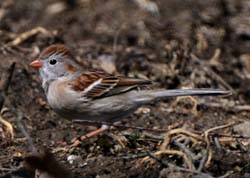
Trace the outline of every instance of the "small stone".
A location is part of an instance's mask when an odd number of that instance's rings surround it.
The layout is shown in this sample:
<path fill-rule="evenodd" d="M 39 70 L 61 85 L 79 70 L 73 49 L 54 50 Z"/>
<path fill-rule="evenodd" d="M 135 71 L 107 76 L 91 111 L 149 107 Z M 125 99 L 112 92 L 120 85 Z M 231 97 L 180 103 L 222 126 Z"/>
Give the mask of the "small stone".
<path fill-rule="evenodd" d="M 233 128 L 234 132 L 238 133 L 238 134 L 243 136 L 246 137 L 250 137 L 250 121 L 245 121 L 247 122 L 244 122 L 240 124 L 234 126 Z"/>
<path fill-rule="evenodd" d="M 245 121 L 247 122 L 244 122 L 240 124 L 236 125 L 233 127 L 233 131 L 237 133 L 237 134 L 242 136 L 245 137 L 250 137 L 250 121 Z M 250 145 L 250 143 L 249 139 L 242 139 L 241 142 L 244 146 L 246 146 Z"/>
<path fill-rule="evenodd" d="M 70 155 L 67 157 L 67 161 L 71 164 L 81 164 L 79 163 L 83 160 L 82 159 L 80 156 L 76 155 Z"/>

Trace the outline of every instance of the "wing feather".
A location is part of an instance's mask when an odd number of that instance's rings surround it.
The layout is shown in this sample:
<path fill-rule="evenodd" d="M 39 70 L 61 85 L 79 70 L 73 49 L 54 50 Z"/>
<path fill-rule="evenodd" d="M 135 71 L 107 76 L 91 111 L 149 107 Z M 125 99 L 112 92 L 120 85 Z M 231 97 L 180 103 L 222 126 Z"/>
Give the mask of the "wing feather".
<path fill-rule="evenodd" d="M 96 98 L 110 96 L 118 94 L 129 91 L 138 87 L 142 85 L 150 84 L 151 82 L 147 80 L 141 79 L 129 78 L 121 76 L 116 76 L 109 74 L 106 73 L 102 71 L 94 71 L 92 72 L 86 72 L 82 73 L 72 82 L 70 84 L 72 88 L 75 92 L 78 92 L 83 94 L 83 96 L 94 99 Z"/>

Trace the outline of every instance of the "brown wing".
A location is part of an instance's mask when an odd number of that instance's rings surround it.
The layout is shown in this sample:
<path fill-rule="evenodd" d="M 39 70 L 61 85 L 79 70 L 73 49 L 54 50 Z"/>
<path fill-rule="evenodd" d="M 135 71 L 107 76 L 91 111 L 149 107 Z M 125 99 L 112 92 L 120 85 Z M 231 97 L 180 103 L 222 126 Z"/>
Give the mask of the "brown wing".
<path fill-rule="evenodd" d="M 91 98 L 96 98 L 105 96 L 109 96 L 118 94 L 129 91 L 142 85 L 150 84 L 151 82 L 147 80 L 141 79 L 129 78 L 121 76 L 116 76 L 108 74 L 102 71 L 93 71 L 89 72 L 85 72 L 83 73 L 72 82 L 69 84 L 71 85 L 73 90 L 84 94 L 82 95 Z"/>

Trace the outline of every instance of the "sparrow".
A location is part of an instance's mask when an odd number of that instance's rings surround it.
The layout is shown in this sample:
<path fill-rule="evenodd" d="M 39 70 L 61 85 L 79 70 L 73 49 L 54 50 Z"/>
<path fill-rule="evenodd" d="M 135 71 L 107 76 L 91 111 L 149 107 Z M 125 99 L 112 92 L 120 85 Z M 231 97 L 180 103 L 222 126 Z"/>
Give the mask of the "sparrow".
<path fill-rule="evenodd" d="M 151 103 L 161 99 L 169 97 L 193 95 L 226 95 L 231 92 L 219 89 L 173 89 L 169 90 L 163 89 L 145 89 L 145 86 L 152 84 L 151 80 L 140 79 L 117 75 L 110 74 L 101 70 L 87 70 L 75 60 L 75 58 L 68 48 L 61 44 L 56 44 L 50 46 L 43 50 L 38 58 L 29 64 L 31 67 L 39 69 L 39 72 L 42 79 L 42 86 L 46 95 L 49 104 L 53 110 L 61 116 L 70 120 L 78 120 L 103 123 L 100 128 L 85 135 L 85 137 L 92 137 L 108 129 L 109 125 L 104 123 L 113 123 L 121 120 L 132 113 L 138 108 L 143 105 Z"/>

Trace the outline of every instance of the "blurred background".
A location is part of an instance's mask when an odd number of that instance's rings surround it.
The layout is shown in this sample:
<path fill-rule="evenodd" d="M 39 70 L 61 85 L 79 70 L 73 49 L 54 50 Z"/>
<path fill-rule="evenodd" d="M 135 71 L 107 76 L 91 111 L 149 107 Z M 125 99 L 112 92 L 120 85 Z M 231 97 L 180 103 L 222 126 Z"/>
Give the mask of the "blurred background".
<path fill-rule="evenodd" d="M 126 140 L 126 149 L 117 149 L 118 143 L 108 136 L 100 137 L 87 141 L 79 149 L 65 151 L 65 146 L 76 136 L 87 132 L 89 128 L 73 124 L 60 118 L 51 111 L 45 99 L 37 71 L 29 68 L 28 64 L 39 55 L 44 48 L 51 44 L 62 43 L 71 49 L 77 60 L 87 67 L 92 68 L 101 68 L 110 73 L 149 79 L 158 83 L 159 87 L 171 89 L 176 88 L 220 88 L 233 91 L 233 95 L 226 98 L 209 97 L 198 99 L 196 104 L 188 99 L 183 101 L 170 100 L 141 108 L 127 120 L 121 122 L 125 125 L 142 126 L 150 128 L 170 128 L 181 127 L 197 129 L 201 131 L 233 121 L 244 121 L 245 125 L 249 124 L 250 98 L 249 86 L 250 72 L 250 0 L 245 0 L 77 0 L 0 0 L 0 76 L 14 61 L 16 65 L 11 84 L 8 91 L 4 106 L 8 111 L 2 117 L 13 125 L 15 134 L 14 140 L 5 142 L 8 137 L 4 134 L 4 125 L 0 125 L 3 145 L 0 149 L 0 167 L 14 167 L 20 164 L 24 155 L 28 150 L 22 135 L 15 124 L 16 110 L 23 112 L 23 121 L 38 147 L 46 146 L 52 149 L 58 159 L 71 168 L 75 174 L 88 177 L 176 177 L 160 163 L 142 165 L 138 162 L 141 158 L 125 159 L 121 156 L 132 154 L 138 155 L 141 150 L 157 151 L 160 142 L 154 141 L 137 141 L 142 137 L 146 136 L 141 132 L 128 129 L 122 131 L 114 130 L 115 134 L 120 136 Z M 236 143 L 217 152 L 210 166 L 201 170 L 215 176 L 220 176 L 233 170 L 232 177 L 246 177 L 250 175 L 249 156 L 249 142 L 245 143 L 244 149 Z M 87 166 L 72 165 L 66 160 L 70 154 L 78 155 Z M 240 129 L 238 133 L 246 134 L 249 126 Z M 176 165 L 183 165 L 178 160 Z"/>

